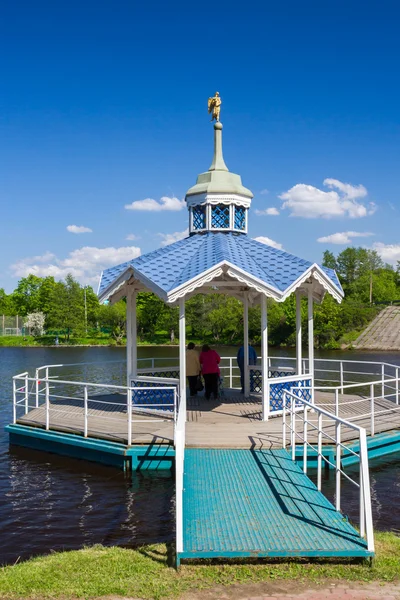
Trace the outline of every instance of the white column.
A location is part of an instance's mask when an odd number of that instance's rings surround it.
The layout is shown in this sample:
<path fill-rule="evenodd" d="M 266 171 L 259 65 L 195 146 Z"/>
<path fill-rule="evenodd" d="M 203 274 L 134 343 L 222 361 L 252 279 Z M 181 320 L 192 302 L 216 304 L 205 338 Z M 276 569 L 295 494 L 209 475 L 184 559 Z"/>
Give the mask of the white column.
<path fill-rule="evenodd" d="M 249 346 L 248 323 L 248 297 L 247 292 L 244 292 L 244 298 L 243 303 L 244 313 L 243 317 L 244 329 L 244 396 L 247 397 L 250 395 L 250 376 L 248 368 L 249 362 Z"/>
<path fill-rule="evenodd" d="M 269 416 L 270 401 L 269 400 L 269 378 L 268 349 L 268 326 L 267 303 L 267 299 L 265 295 L 261 295 L 261 322 L 262 362 L 262 417 L 263 421 L 268 420 Z"/>
<path fill-rule="evenodd" d="M 126 350 L 127 356 L 126 369 L 127 385 L 129 388 L 131 384 L 131 380 L 132 356 L 132 290 L 128 287 L 126 299 Z"/>
<path fill-rule="evenodd" d="M 180 384 L 180 406 L 185 412 L 185 421 L 186 419 L 186 342 L 185 319 L 185 301 L 183 297 L 179 301 L 179 362 L 180 370 L 179 374 Z"/>
<path fill-rule="evenodd" d="M 296 372 L 298 375 L 302 373 L 302 334 L 301 311 L 301 295 L 298 290 L 296 293 Z"/>
<path fill-rule="evenodd" d="M 310 287 L 308 291 L 308 347 L 309 369 L 309 373 L 312 377 L 314 374 L 314 334 L 313 311 L 313 304 L 312 287 Z"/>
<path fill-rule="evenodd" d="M 131 373 L 132 377 L 137 377 L 137 301 L 137 292 L 136 290 L 131 293 L 131 309 L 132 313 L 131 318 L 131 346 L 132 344 L 131 353 Z"/>

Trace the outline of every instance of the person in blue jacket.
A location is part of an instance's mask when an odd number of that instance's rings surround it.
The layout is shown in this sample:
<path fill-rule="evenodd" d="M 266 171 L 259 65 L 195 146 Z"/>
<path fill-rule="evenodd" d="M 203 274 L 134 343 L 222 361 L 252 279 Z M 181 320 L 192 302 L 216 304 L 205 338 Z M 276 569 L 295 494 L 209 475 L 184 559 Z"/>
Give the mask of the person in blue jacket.
<path fill-rule="evenodd" d="M 244 372 L 245 374 L 244 367 L 244 346 L 242 345 L 239 349 L 237 355 L 237 360 L 238 366 L 240 370 L 241 388 L 241 393 L 244 394 Z M 254 348 L 249 344 L 249 365 L 257 365 L 257 354 Z"/>

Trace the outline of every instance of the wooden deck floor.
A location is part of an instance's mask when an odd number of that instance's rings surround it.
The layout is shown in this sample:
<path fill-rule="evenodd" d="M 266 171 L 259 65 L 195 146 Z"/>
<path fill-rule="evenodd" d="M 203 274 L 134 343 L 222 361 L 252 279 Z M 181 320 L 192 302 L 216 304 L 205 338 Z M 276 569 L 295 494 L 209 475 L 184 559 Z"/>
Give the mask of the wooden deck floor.
<path fill-rule="evenodd" d="M 226 390 L 223 402 L 207 401 L 202 396 L 188 400 L 188 409 L 186 435 L 187 447 L 208 448 L 263 448 L 282 447 L 282 417 L 274 417 L 266 422 L 261 421 L 261 408 L 260 399 L 256 396 L 246 399 L 235 390 Z M 127 444 L 127 413 L 123 412 L 126 401 L 123 395 L 100 396 L 90 403 L 88 426 L 88 436 Z M 169 413 L 150 414 L 135 412 L 133 416 L 133 444 L 164 443 L 168 444 L 173 442 L 173 415 Z M 84 428 L 84 415 L 81 401 L 58 400 L 51 403 L 50 414 L 50 429 L 56 431 L 83 434 Z M 353 403 L 360 396 L 342 395 L 339 397 L 340 409 L 340 416 L 366 428 L 370 433 L 370 417 L 362 417 L 371 410 L 369 401 Z M 388 400 L 377 400 L 375 404 L 375 434 L 400 428 L 400 408 Z M 20 424 L 45 428 L 45 408 L 41 407 L 32 410 L 16 421 Z M 334 400 L 333 394 L 325 392 L 316 392 L 315 403 L 331 411 Z M 342 429 L 342 441 L 350 441 L 356 437 L 354 430 Z M 329 435 L 334 435 L 334 426 L 327 423 L 326 431 Z M 386 414 L 379 415 L 379 410 L 390 410 Z M 309 441 L 316 441 L 314 436 L 309 433 Z M 316 420 L 316 415 L 310 415 L 310 421 Z"/>

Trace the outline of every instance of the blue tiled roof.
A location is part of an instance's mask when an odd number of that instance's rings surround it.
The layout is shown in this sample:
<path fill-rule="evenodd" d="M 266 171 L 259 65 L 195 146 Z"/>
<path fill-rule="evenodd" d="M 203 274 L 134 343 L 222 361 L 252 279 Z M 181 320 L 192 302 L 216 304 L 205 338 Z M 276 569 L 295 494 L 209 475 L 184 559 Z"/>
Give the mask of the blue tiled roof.
<path fill-rule="evenodd" d="M 166 294 L 191 280 L 220 263 L 225 261 L 272 287 L 283 292 L 308 270 L 312 263 L 294 256 L 286 252 L 256 241 L 243 234 L 210 232 L 205 234 L 197 234 L 155 251 L 151 252 L 133 260 L 103 271 L 99 289 L 100 296 L 117 278 L 131 267 L 137 275 L 148 280 Z M 338 290 L 342 291 L 340 283 L 334 270 L 321 267 Z"/>

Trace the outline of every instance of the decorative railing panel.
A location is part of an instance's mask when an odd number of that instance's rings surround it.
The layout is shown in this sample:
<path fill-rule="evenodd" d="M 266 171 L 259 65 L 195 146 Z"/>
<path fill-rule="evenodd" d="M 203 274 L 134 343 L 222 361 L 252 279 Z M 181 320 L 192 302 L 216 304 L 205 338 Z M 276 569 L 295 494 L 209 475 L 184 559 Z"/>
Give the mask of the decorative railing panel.
<path fill-rule="evenodd" d="M 300 400 L 296 402 L 296 406 L 302 406 L 300 399 L 310 402 L 312 402 L 312 379 L 306 378 L 302 380 L 292 381 L 286 381 L 274 383 L 270 383 L 270 410 L 271 412 L 283 410 L 283 401 L 284 393 L 295 388 L 295 395 Z"/>
<path fill-rule="evenodd" d="M 166 390 L 166 382 L 170 386 L 175 384 L 175 388 L 178 389 L 179 385 L 178 380 L 166 381 L 167 380 L 171 380 L 172 376 L 165 376 L 161 379 L 157 374 L 153 376 L 133 378 L 131 381 L 131 385 L 134 389 L 132 391 L 132 405 L 135 406 L 146 405 L 146 407 L 154 406 L 155 409 L 172 411 L 174 410 L 175 393 L 175 389 L 170 388 Z M 146 389 L 140 390 L 141 387 Z"/>

